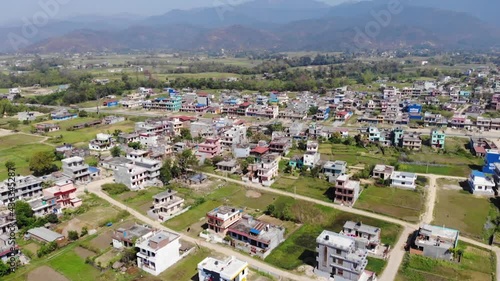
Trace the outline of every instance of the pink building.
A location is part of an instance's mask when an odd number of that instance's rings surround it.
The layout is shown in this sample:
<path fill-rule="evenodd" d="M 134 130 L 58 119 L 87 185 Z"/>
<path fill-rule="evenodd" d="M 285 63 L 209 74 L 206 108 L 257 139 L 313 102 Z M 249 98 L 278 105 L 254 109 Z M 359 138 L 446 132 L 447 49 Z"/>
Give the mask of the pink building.
<path fill-rule="evenodd" d="M 56 201 L 59 206 L 61 210 L 71 207 L 78 207 L 82 205 L 82 200 L 76 196 L 76 188 L 71 181 L 62 181 L 64 182 L 59 182 L 54 186 L 43 190 L 44 197 L 55 197 Z"/>
<path fill-rule="evenodd" d="M 206 158 L 210 159 L 217 155 L 219 155 L 221 151 L 221 143 L 219 138 L 207 138 L 204 142 L 198 145 L 198 152 L 206 155 Z"/>

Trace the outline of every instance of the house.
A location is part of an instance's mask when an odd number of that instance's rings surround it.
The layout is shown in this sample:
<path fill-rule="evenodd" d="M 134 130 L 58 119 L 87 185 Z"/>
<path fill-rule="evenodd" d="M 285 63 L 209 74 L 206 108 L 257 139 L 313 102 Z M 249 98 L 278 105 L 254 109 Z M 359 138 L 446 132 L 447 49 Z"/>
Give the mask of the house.
<path fill-rule="evenodd" d="M 312 168 L 317 165 L 320 159 L 320 153 L 318 152 L 319 146 L 318 142 L 314 141 L 307 141 L 306 148 L 306 152 L 304 155 L 304 166 L 306 166 Z"/>
<path fill-rule="evenodd" d="M 27 231 L 28 234 L 31 239 L 34 239 L 40 242 L 44 243 L 57 242 L 62 241 L 66 238 L 63 235 L 53 231 L 44 227 L 36 227 L 38 228 L 33 228 Z"/>
<path fill-rule="evenodd" d="M 137 256 L 137 264 L 139 268 L 157 277 L 162 272 L 180 260 L 180 250 L 181 246 L 180 241 L 180 236 L 177 234 L 165 231 L 160 231 L 154 233 L 151 237 L 138 239 L 135 245 L 138 251 Z"/>
<path fill-rule="evenodd" d="M 138 150 L 132 150 L 127 152 L 126 154 L 126 158 L 133 161 L 138 161 L 147 158 L 149 151 L 137 149 Z"/>
<path fill-rule="evenodd" d="M 52 197 L 56 198 L 56 202 L 60 210 L 63 210 L 67 208 L 76 208 L 82 205 L 82 200 L 76 196 L 77 188 L 73 184 L 73 182 L 69 181 L 65 181 L 61 182 L 57 182 L 53 187 L 47 188 L 43 190 L 44 197 Z"/>
<path fill-rule="evenodd" d="M 61 121 L 66 120 L 73 119 L 78 117 L 78 114 L 74 113 L 70 113 L 69 111 L 65 109 L 60 109 L 62 110 L 58 110 L 51 112 L 51 119 L 54 120 Z"/>
<path fill-rule="evenodd" d="M 330 161 L 326 162 L 323 166 L 323 173 L 328 177 L 330 182 L 334 181 L 337 177 L 345 174 L 347 170 L 347 162 L 338 160 L 334 161 Z"/>
<path fill-rule="evenodd" d="M 391 174 L 391 186 L 394 187 L 403 188 L 414 189 L 416 188 L 416 184 L 415 182 L 418 176 L 414 173 L 395 171 Z"/>
<path fill-rule="evenodd" d="M 204 142 L 199 144 L 198 147 L 198 153 L 203 154 L 206 158 L 210 159 L 220 154 L 221 152 L 221 143 L 219 138 L 207 138 Z"/>
<path fill-rule="evenodd" d="M 484 173 L 493 174 L 494 172 L 495 167 L 494 164 L 496 163 L 500 163 L 500 150 L 494 149 L 496 150 L 491 149 L 493 150 L 486 150 L 486 153 L 484 158 L 485 160 L 485 164 L 483 167 L 483 171 Z"/>
<path fill-rule="evenodd" d="M 278 153 L 284 156 L 288 154 L 292 146 L 292 140 L 289 138 L 277 138 L 272 140 L 269 144 L 269 148 L 270 152 L 274 153 Z"/>
<path fill-rule="evenodd" d="M 372 177 L 376 179 L 388 180 L 391 176 L 395 169 L 395 167 L 381 164 L 377 164 L 374 168 L 372 173 Z"/>
<path fill-rule="evenodd" d="M 43 195 L 42 190 L 42 180 L 31 175 L 29 176 L 19 176 L 15 177 L 15 197 L 11 196 L 9 188 L 9 182 L 7 179 L 0 183 L 0 205 L 6 206 L 13 199 L 14 201 L 21 200 L 27 201 L 31 199 L 40 197 Z"/>
<path fill-rule="evenodd" d="M 335 190 L 335 202 L 350 205 L 354 205 L 361 192 L 360 183 L 359 181 L 355 181 L 351 180 L 349 175 L 342 175 L 338 177 L 337 176 Z"/>
<path fill-rule="evenodd" d="M 0 212 L 0 235 L 7 233 L 17 232 L 17 226 L 15 217 L 13 216 L 9 210 L 5 210 Z"/>
<path fill-rule="evenodd" d="M 35 121 L 37 116 L 37 113 L 35 112 L 26 111 L 24 112 L 19 112 L 17 113 L 17 117 L 19 121 Z M 39 112 L 38 115 L 41 115 Z"/>
<path fill-rule="evenodd" d="M 113 107 L 118 106 L 119 102 L 116 100 L 107 100 L 103 102 L 103 106 L 106 107 Z"/>
<path fill-rule="evenodd" d="M 228 227 L 227 235 L 234 240 L 231 243 L 232 246 L 249 254 L 258 256 L 263 259 L 269 255 L 274 248 L 284 241 L 284 237 L 285 229 L 282 227 L 274 225 L 255 219 L 249 215 L 242 215 L 244 216 Z"/>
<path fill-rule="evenodd" d="M 60 214 L 61 210 L 59 205 L 56 201 L 56 197 L 52 195 L 45 195 L 42 197 L 36 198 L 31 200 L 27 202 L 30 206 L 32 210 L 34 215 L 38 217 L 43 217 L 49 214 Z"/>
<path fill-rule="evenodd" d="M 89 182 L 91 180 L 90 175 L 89 169 L 89 165 L 85 164 L 84 159 L 81 157 L 76 156 L 74 157 L 68 158 L 61 160 L 62 164 L 62 168 L 63 174 L 70 178 L 73 182 L 77 184 Z"/>
<path fill-rule="evenodd" d="M 169 189 L 168 190 L 160 193 L 153 196 L 154 201 L 153 202 L 153 207 L 148 211 L 148 215 L 153 218 L 163 222 L 181 212 L 183 208 L 184 203 L 184 199 L 178 196 L 176 191 Z"/>
<path fill-rule="evenodd" d="M 416 254 L 439 259 L 450 260 L 453 258 L 453 253 L 449 250 L 457 247 L 459 238 L 459 230 L 425 224 L 416 232 L 413 238 L 413 242 L 410 248 L 410 254 Z"/>
<path fill-rule="evenodd" d="M 485 157 L 487 152 L 485 151 L 490 150 L 495 150 L 499 148 L 497 146 L 494 142 L 482 137 L 471 137 L 470 140 L 469 146 L 472 154 L 479 157 Z"/>
<path fill-rule="evenodd" d="M 182 98 L 180 95 L 172 94 L 171 93 L 170 97 L 161 98 L 157 98 L 152 100 L 144 101 L 143 104 L 143 108 L 150 110 L 165 110 L 175 112 L 179 112 L 182 107 Z"/>
<path fill-rule="evenodd" d="M 102 133 L 100 133 L 96 135 L 96 139 L 90 141 L 89 144 L 89 148 L 90 150 L 99 151 L 105 151 L 109 150 L 115 146 L 114 140 L 113 139 L 111 135 Z"/>
<path fill-rule="evenodd" d="M 201 173 L 194 175 L 188 179 L 190 185 L 191 184 L 201 184 L 207 180 L 207 176 Z"/>
<path fill-rule="evenodd" d="M 294 156 L 292 157 L 291 157 L 288 163 L 288 167 L 289 166 L 293 169 L 299 168 L 298 169 L 302 168 L 303 164 L 303 157 L 299 156 Z"/>
<path fill-rule="evenodd" d="M 417 133 L 406 133 L 403 135 L 402 142 L 402 147 L 407 149 L 410 150 L 419 150 L 421 149 L 422 141 Z"/>
<path fill-rule="evenodd" d="M 114 178 L 116 183 L 121 183 L 125 185 L 132 190 L 144 189 L 150 186 L 159 186 L 163 185 L 159 179 L 162 162 L 157 160 L 147 159 L 141 159 L 138 161 L 134 161 L 133 163 L 129 163 L 118 165 L 114 171 Z"/>
<path fill-rule="evenodd" d="M 102 123 L 102 124 L 107 125 L 115 124 L 121 122 L 125 121 L 125 117 L 121 116 L 107 116 L 103 118 Z"/>
<path fill-rule="evenodd" d="M 361 222 L 346 221 L 344 225 L 342 230 L 340 234 L 350 237 L 354 238 L 356 242 L 356 247 L 360 249 L 365 249 L 371 251 L 375 250 L 381 242 L 381 229 L 377 227 L 369 226 L 371 225 L 366 225 Z"/>
<path fill-rule="evenodd" d="M 228 206 L 221 206 L 214 209 L 206 214 L 207 220 L 208 228 L 218 234 L 222 237 L 225 237 L 229 227 L 235 223 L 240 219 L 241 219 L 243 214 L 243 210 Z"/>
<path fill-rule="evenodd" d="M 325 230 L 316 238 L 318 254 L 316 258 L 316 274 L 326 278 L 333 278 L 333 280 L 348 281 L 356 281 L 360 280 L 367 281 L 375 281 L 376 277 L 374 273 L 364 270 L 368 264 L 368 254 L 367 250 L 356 248 L 356 239 L 333 232 Z"/>
<path fill-rule="evenodd" d="M 473 170 L 469 176 L 468 181 L 471 193 L 476 194 L 490 195 L 494 195 L 495 182 L 492 178 L 487 176 L 482 172 L 475 170 Z"/>
<path fill-rule="evenodd" d="M 203 281 L 207 280 L 214 281 L 247 281 L 249 271 L 248 267 L 248 263 L 240 260 L 234 257 L 230 257 L 225 260 L 221 260 L 210 257 L 207 257 L 197 265 L 198 271 L 198 280 Z"/>
<path fill-rule="evenodd" d="M 444 131 L 442 130 L 435 129 L 431 130 L 431 138 L 430 143 L 431 147 L 435 148 L 444 149 L 445 147 L 445 139 L 446 135 Z"/>
<path fill-rule="evenodd" d="M 15 247 L 13 247 L 12 242 L 9 235 L 6 233 L 0 235 L 0 262 L 7 264 L 12 256 L 18 256 L 20 253 L 20 249 L 19 245 L 15 245 Z"/>
<path fill-rule="evenodd" d="M 278 175 L 279 167 L 279 163 L 281 156 L 275 153 L 270 153 L 272 154 L 267 154 L 258 159 L 256 163 L 249 165 L 249 170 L 252 175 L 251 178 L 254 183 L 260 183 L 265 186 L 270 186 L 274 183 L 275 179 Z"/>
<path fill-rule="evenodd" d="M 60 126 L 56 124 L 45 123 L 41 123 L 36 125 L 36 129 L 37 133 L 46 133 L 58 131 L 60 130 Z"/>
<path fill-rule="evenodd" d="M 240 167 L 239 163 L 235 160 L 230 160 L 226 161 L 223 161 L 216 163 L 217 170 L 227 173 L 228 173 L 232 174 L 237 172 L 238 171 Z"/>
<path fill-rule="evenodd" d="M 250 156 L 250 145 L 248 144 L 239 144 L 241 145 L 236 145 L 232 147 L 234 157 L 237 158 L 248 158 L 246 157 Z"/>
<path fill-rule="evenodd" d="M 119 228 L 113 231 L 112 238 L 112 244 L 115 249 L 129 248 L 135 246 L 135 241 L 139 239 L 144 239 L 153 235 L 153 231 L 150 227 L 137 224 L 135 224 L 127 228 Z"/>

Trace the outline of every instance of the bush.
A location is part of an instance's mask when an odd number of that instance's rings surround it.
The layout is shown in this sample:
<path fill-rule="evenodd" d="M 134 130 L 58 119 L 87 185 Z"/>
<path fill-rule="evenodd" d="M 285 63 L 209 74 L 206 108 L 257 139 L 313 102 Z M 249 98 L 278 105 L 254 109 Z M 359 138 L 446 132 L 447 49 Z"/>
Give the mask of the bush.
<path fill-rule="evenodd" d="M 82 237 L 88 234 L 88 228 L 85 226 L 84 226 L 81 231 L 80 236 L 81 237 Z"/>
<path fill-rule="evenodd" d="M 195 203 L 194 201 L 192 208 L 193 206 L 193 208 L 202 204 L 206 202 L 206 199 L 202 197 L 199 197 L 195 199 Z"/>
<path fill-rule="evenodd" d="M 112 184 L 104 184 L 101 189 L 111 195 L 116 195 L 129 191 L 128 187 L 127 186 L 123 184 L 114 183 Z"/>
<path fill-rule="evenodd" d="M 58 223 L 59 221 L 58 217 L 56 216 L 58 215 L 51 213 L 53 214 L 50 214 L 46 216 L 46 220 L 50 223 Z"/>
<path fill-rule="evenodd" d="M 39 250 L 38 248 L 37 254 L 37 257 L 42 257 L 54 251 L 58 248 L 58 246 L 56 242 L 49 242 L 51 243 L 47 243 L 41 246 Z"/>
<path fill-rule="evenodd" d="M 78 240 L 79 236 L 78 232 L 76 231 L 68 231 L 68 236 L 69 240 L 73 241 Z"/>

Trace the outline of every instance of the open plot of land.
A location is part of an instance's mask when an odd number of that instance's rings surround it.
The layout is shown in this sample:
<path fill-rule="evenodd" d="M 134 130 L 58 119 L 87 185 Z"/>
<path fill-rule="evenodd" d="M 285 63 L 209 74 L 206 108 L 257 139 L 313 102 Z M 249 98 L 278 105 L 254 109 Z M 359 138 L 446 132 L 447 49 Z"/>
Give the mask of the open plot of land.
<path fill-rule="evenodd" d="M 407 254 L 399 271 L 396 280 L 401 281 L 436 280 L 436 281 L 457 280 L 468 280 L 472 281 L 479 280 L 492 280 L 495 272 L 495 258 L 491 252 L 470 246 L 466 246 L 464 254 L 460 263 L 434 259 L 417 255 L 411 255 Z"/>
<path fill-rule="evenodd" d="M 296 192 L 298 194 L 322 200 L 328 200 L 326 194 L 331 186 L 331 184 L 325 180 L 317 178 L 305 177 L 298 177 L 294 178 L 285 176 L 280 176 L 272 186 L 274 188 L 284 190 L 292 193 Z"/>
<path fill-rule="evenodd" d="M 498 210 L 489 198 L 475 196 L 466 191 L 461 190 L 460 186 L 458 181 L 448 181 L 438 180 L 437 198 L 434 213 L 433 225 L 445 225 L 459 230 L 461 234 L 481 240 L 488 238 L 488 229 L 485 229 L 489 217 L 492 218 L 496 217 Z"/>
<path fill-rule="evenodd" d="M 40 247 L 41 246 L 33 242 L 31 243 L 30 243 L 22 247 L 24 249 L 30 251 L 30 252 L 35 254 L 38 250 Z"/>
<path fill-rule="evenodd" d="M 364 189 L 355 204 L 356 208 L 367 210 L 412 222 L 416 222 L 419 220 L 420 216 L 424 209 L 425 203 L 425 193 L 421 190 L 409 190 L 387 187 L 379 187 L 371 186 L 368 188 Z"/>
<path fill-rule="evenodd" d="M 0 137 L 0 147 L 3 148 L 3 149 L 26 144 L 35 143 L 42 141 L 45 138 L 41 137 L 32 135 L 18 134 L 14 134 L 12 135 L 11 135 Z"/>
<path fill-rule="evenodd" d="M 61 224 L 58 226 L 58 230 L 64 235 L 67 236 L 67 232 L 72 230 L 80 232 L 83 227 L 87 227 L 89 230 L 97 228 L 101 224 L 114 218 L 119 212 L 118 210 L 112 207 L 108 206 L 103 206 L 98 208 L 93 208 L 87 212 Z"/>
<path fill-rule="evenodd" d="M 91 257 L 97 254 L 89 250 L 82 247 L 76 247 L 74 250 L 77 255 L 83 259 L 86 259 L 87 257 Z"/>
<path fill-rule="evenodd" d="M 85 128 L 73 131 L 67 131 L 66 128 L 71 127 L 76 124 L 81 123 L 97 119 L 91 118 L 84 118 L 78 119 L 80 118 L 64 121 L 60 123 L 67 122 L 72 125 L 65 124 L 64 127 L 62 125 L 60 131 L 53 132 L 46 134 L 52 137 L 56 137 L 63 136 L 59 139 L 52 139 L 51 142 L 55 144 L 69 143 L 72 144 L 83 143 L 88 142 L 96 137 L 96 134 L 101 133 L 107 133 L 112 134 L 116 130 L 120 130 L 124 132 L 128 132 L 134 129 L 134 122 L 130 121 L 121 122 L 116 124 Z M 81 121 L 86 120 L 88 121 Z"/>
<path fill-rule="evenodd" d="M 102 266 L 103 267 L 107 267 L 111 262 L 115 258 L 120 254 L 116 251 L 112 249 L 111 249 L 97 258 L 96 259 L 96 263 L 100 262 Z"/>
<path fill-rule="evenodd" d="M 207 249 L 202 248 L 196 250 L 183 259 L 158 276 L 163 280 L 189 281 L 197 274 L 197 265 L 204 259 L 209 256 L 213 256 L 213 253 Z"/>
<path fill-rule="evenodd" d="M 366 266 L 366 270 L 374 272 L 379 276 L 381 275 L 387 264 L 387 261 L 382 259 L 372 258 L 374 257 L 368 257 L 368 265 Z"/>
<path fill-rule="evenodd" d="M 277 209 L 288 209 L 291 215 L 295 218 L 299 220 L 305 224 L 292 234 L 265 259 L 268 263 L 284 269 L 291 270 L 296 268 L 301 265 L 306 264 L 314 266 L 316 257 L 316 239 L 323 230 L 330 230 L 338 233 L 343 227 L 344 223 L 349 220 L 356 221 L 362 221 L 363 223 L 381 228 L 382 240 L 384 244 L 394 245 L 400 234 L 401 228 L 400 226 L 365 217 L 341 212 L 328 207 L 316 205 L 301 201 L 297 201 L 291 198 L 285 200 L 281 199 L 274 204 Z"/>
<path fill-rule="evenodd" d="M 28 274 L 27 281 L 38 281 L 42 280 L 59 281 L 71 281 L 63 275 L 59 273 L 52 268 L 47 266 L 41 266 L 32 271 Z"/>
<path fill-rule="evenodd" d="M 34 144 L 30 144 L 7 146 L 2 146 L 0 149 L 0 162 L 5 163 L 8 161 L 13 161 L 16 166 L 16 172 L 23 175 L 30 174 L 29 167 L 29 162 L 31 158 L 35 153 L 40 152 L 48 151 L 52 152 L 54 148 L 48 145 L 36 143 L 32 143 Z M 4 180 L 7 176 L 6 168 L 5 165 L 0 165 L 0 180 Z M 19 138 L 25 137 L 24 135 L 20 135 Z"/>

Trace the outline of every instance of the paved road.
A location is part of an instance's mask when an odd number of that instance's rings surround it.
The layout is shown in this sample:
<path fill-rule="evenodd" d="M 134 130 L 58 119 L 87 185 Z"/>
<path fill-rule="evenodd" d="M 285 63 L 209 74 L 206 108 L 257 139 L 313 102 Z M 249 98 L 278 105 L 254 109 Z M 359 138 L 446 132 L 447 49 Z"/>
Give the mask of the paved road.
<path fill-rule="evenodd" d="M 247 261 L 251 267 L 258 268 L 259 270 L 266 271 L 291 280 L 304 281 L 311 281 L 310 277 L 298 275 L 275 268 L 261 261 L 254 259 L 228 248 L 216 244 L 208 243 L 206 241 L 181 234 L 166 227 L 157 221 L 150 218 L 128 207 L 122 203 L 115 200 L 103 192 L 101 189 L 102 184 L 114 182 L 112 178 L 108 178 L 93 182 L 87 185 L 88 192 L 90 192 L 107 201 L 113 205 L 129 212 L 132 216 L 156 228 L 179 234 L 182 239 L 186 241 L 209 249 L 223 254 L 227 256 L 234 256 L 239 259 Z M 83 192 L 84 187 L 80 187 L 78 192 Z"/>

